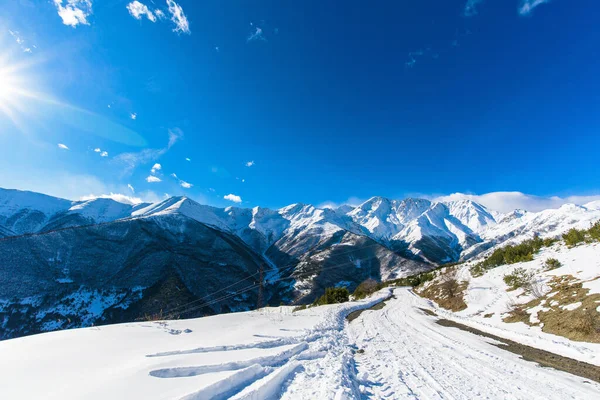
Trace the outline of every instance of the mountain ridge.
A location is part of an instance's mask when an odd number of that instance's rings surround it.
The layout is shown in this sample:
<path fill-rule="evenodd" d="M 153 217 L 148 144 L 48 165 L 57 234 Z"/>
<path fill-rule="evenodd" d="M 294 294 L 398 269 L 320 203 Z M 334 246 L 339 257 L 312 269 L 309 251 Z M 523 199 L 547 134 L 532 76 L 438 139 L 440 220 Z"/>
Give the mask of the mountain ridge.
<path fill-rule="evenodd" d="M 0 189 L 0 291 L 0 339 L 44 331 L 134 320 L 192 302 L 197 306 L 179 311 L 175 316 L 188 317 L 251 309 L 267 304 L 305 304 L 314 301 L 327 287 L 344 286 L 351 291 L 365 279 L 389 280 L 432 269 L 438 265 L 476 257 L 506 243 L 516 242 L 535 236 L 557 236 L 573 227 L 581 229 L 600 218 L 600 208 L 595 202 L 587 206 L 568 205 L 536 213 L 518 210 L 505 214 L 497 213 L 469 200 L 442 202 L 411 198 L 397 201 L 375 196 L 356 207 L 324 208 L 298 203 L 277 209 L 229 207 L 223 208 L 200 204 L 184 196 L 172 197 L 156 203 L 132 205 L 105 198 L 73 201 L 28 192 Z"/>

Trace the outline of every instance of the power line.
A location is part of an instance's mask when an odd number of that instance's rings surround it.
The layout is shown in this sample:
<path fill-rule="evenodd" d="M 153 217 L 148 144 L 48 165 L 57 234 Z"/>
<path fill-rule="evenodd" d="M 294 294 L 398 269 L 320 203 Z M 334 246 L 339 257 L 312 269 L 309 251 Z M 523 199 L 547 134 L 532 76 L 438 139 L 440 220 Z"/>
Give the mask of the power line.
<path fill-rule="evenodd" d="M 177 306 L 169 310 L 168 310 L 167 314 L 173 313 L 175 311 L 187 307 L 191 305 L 202 301 L 230 288 L 239 284 L 240 283 L 256 277 L 260 272 L 259 270 L 245 278 L 239 280 L 225 287 L 206 295 L 201 298 L 192 301 L 182 305 Z M 282 266 L 282 268 L 279 268 L 277 272 L 280 274 L 286 271 L 296 267 L 300 263 L 291 263 L 286 266 Z M 357 250 L 362 250 L 382 246 L 382 245 L 378 243 L 371 244 L 373 245 L 366 246 Z M 337 254 L 337 256 L 341 256 L 355 252 L 357 249 L 353 249 L 355 250 L 351 250 Z"/>
<path fill-rule="evenodd" d="M 239 295 L 254 289 L 260 286 L 260 283 L 247 286 L 239 290 L 229 294 L 195 306 L 182 311 L 177 314 L 185 314 L 220 302 Z M 355 261 L 351 261 L 345 263 L 337 264 L 333 266 L 326 268 L 321 268 L 320 272 L 331 270 L 342 267 L 348 265 L 355 265 Z M 271 283 L 274 283 L 294 278 L 293 273 L 288 276 L 271 281 Z M 167 317 L 171 317 L 174 316 L 173 310 L 182 307 L 180 306 L 167 313 Z M 366 261 L 379 258 L 374 256 L 360 260 L 362 261 Z M 191 305 L 192 302 L 188 303 Z M 290 269 L 289 267 L 285 269 Z"/>

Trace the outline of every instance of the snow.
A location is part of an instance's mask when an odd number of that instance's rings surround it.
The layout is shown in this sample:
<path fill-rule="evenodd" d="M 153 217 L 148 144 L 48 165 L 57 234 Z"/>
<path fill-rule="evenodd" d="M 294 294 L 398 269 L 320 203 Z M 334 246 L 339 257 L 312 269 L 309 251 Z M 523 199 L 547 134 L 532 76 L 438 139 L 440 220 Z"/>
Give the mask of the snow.
<path fill-rule="evenodd" d="M 425 238 L 434 239 L 448 255 L 436 255 L 438 262 L 467 259 L 506 242 L 517 242 L 537 234 L 555 237 L 574 227 L 581 229 L 600 219 L 600 202 L 592 202 L 581 206 L 570 204 L 536 213 L 519 210 L 504 215 L 487 209 L 481 205 L 469 200 L 434 202 L 424 199 L 408 198 L 400 201 L 379 197 L 373 197 L 357 207 L 340 207 L 336 209 L 325 209 L 303 204 L 293 204 L 277 210 L 257 207 L 249 209 L 235 207 L 219 208 L 199 204 L 185 197 L 172 197 L 158 203 L 137 205 L 123 204 L 107 198 L 73 202 L 36 193 L 0 189 L 0 236 L 38 232 L 46 226 L 64 226 L 48 224 L 65 215 L 78 214 L 93 223 L 102 223 L 128 218 L 150 218 L 156 216 L 179 214 L 237 236 L 261 254 L 280 239 L 290 240 L 304 233 L 316 236 L 320 242 L 343 230 L 362 236 L 367 236 L 381 243 L 395 241 L 406 243 L 413 254 L 428 257 L 428 250 L 421 247 Z M 65 219 L 67 226 L 73 222 Z"/>
<path fill-rule="evenodd" d="M 75 213 L 91 219 L 98 223 L 112 221 L 123 218 L 130 217 L 132 213 L 132 211 L 146 206 L 146 204 L 133 206 L 133 205 L 121 203 L 111 199 L 105 198 L 99 198 L 91 200 L 85 201 L 75 203 L 68 211 L 70 213 Z"/>
<path fill-rule="evenodd" d="M 345 368 L 339 362 L 338 354 L 347 354 L 349 350 L 344 344 L 344 318 L 349 312 L 372 305 L 390 295 L 385 289 L 373 299 L 339 305 L 321 307 L 292 312 L 293 307 L 267 308 L 255 311 L 187 320 L 132 323 L 54 332 L 0 342 L 0 385 L 4 398 L 80 399 L 135 398 L 163 399 L 168 398 L 206 399 L 217 396 L 261 399 L 281 392 L 286 381 L 310 371 L 315 380 L 330 375 L 339 376 Z M 331 388 L 324 386 L 316 388 L 326 399 Z M 334 364 L 322 370 L 318 364 L 322 359 Z"/>
<path fill-rule="evenodd" d="M 131 323 L 47 333 L 0 342 L 0 385 L 4 398 L 85 399 L 143 398 L 148 399 L 206 399 L 210 398 L 257 399 L 294 399 L 409 398 L 431 399 L 446 398 L 468 399 L 473 398 L 595 398 L 600 385 L 566 373 L 540 367 L 492 345 L 492 340 L 438 325 L 418 308 L 431 308 L 430 302 L 417 296 L 407 288 L 397 288 L 392 299 L 388 288 L 382 290 L 369 299 L 337 305 L 314 307 L 294 312 L 292 307 L 267 308 L 255 311 L 186 320 Z M 345 319 L 348 312 L 369 307 L 387 298 L 387 305 L 381 310 L 366 311 L 350 325 Z"/>
<path fill-rule="evenodd" d="M 561 399 L 570 398 L 579 399 L 596 398 L 600 385 L 584 383 L 585 379 L 551 369 L 541 368 L 536 364 L 522 360 L 519 356 L 505 351 L 493 345 L 494 341 L 453 328 L 443 327 L 435 323 L 435 318 L 425 315 L 419 308 L 430 308 L 430 302 L 416 295 L 409 288 L 400 288 L 394 291 L 396 299 L 390 301 L 381 311 L 365 311 L 357 320 L 349 325 L 349 335 L 356 348 L 365 351 L 355 356 L 359 389 L 363 398 L 382 399 L 402 399 L 406 398 L 431 399 L 473 399 L 477 398 L 500 399 L 510 398 L 521 399 L 541 398 L 546 399 Z"/>
<path fill-rule="evenodd" d="M 455 313 L 434 306 L 438 314 L 443 317 L 507 339 L 600 366 L 600 344 L 575 342 L 560 336 L 542 332 L 541 326 L 530 326 L 523 323 L 504 323 L 502 318 L 512 304 L 524 304 L 534 299 L 532 295 L 524 295 L 522 288 L 510 292 L 502 278 L 517 268 L 523 268 L 529 271 L 536 271 L 540 286 L 547 298 L 551 298 L 553 294 L 547 286 L 547 282 L 555 276 L 570 275 L 578 281 L 583 281 L 582 287 L 591 289 L 588 294 L 600 293 L 600 244 L 596 243 L 569 248 L 562 244 L 556 244 L 549 248 L 544 248 L 535 256 L 533 261 L 500 266 L 490 270 L 480 277 L 472 277 L 468 269 L 475 261 L 463 264 L 458 271 L 458 279 L 469 281 L 464 298 L 467 309 Z M 531 314 L 530 322 L 534 323 L 538 322 L 537 313 L 559 304 L 552 298 L 548 304 L 543 303 L 528 310 Z M 545 272 L 545 260 L 549 258 L 557 258 L 563 267 Z M 578 308 L 581 304 L 574 299 L 574 303 L 561 305 L 564 310 L 571 310 Z M 490 318 L 484 317 L 493 314 Z"/>
<path fill-rule="evenodd" d="M 8 217 L 23 209 L 36 210 L 48 215 L 52 215 L 58 212 L 66 210 L 72 205 L 71 201 L 33 192 L 0 188 L 0 216 Z"/>
<path fill-rule="evenodd" d="M 577 302 L 572 304 L 564 305 L 560 306 L 562 309 L 570 311 L 574 310 L 580 307 L 582 304 L 581 302 Z"/>
<path fill-rule="evenodd" d="M 600 278 L 593 278 L 593 279 L 583 282 L 582 287 L 590 290 L 589 294 L 596 294 L 600 293 Z"/>

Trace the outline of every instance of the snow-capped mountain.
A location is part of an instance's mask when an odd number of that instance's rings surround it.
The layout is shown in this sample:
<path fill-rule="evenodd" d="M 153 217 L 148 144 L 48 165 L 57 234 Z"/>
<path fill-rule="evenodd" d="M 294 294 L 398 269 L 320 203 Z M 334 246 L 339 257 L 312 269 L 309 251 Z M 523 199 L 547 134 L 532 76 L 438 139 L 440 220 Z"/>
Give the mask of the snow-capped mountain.
<path fill-rule="evenodd" d="M 99 198 L 83 201 L 71 201 L 33 192 L 5 189 L 0 188 L 0 235 L 8 236 L 42 232 L 63 228 L 108 222 L 129 217 L 138 209 L 149 205 L 141 204 L 137 205 L 125 204 L 106 198 Z"/>
<path fill-rule="evenodd" d="M 375 196 L 357 207 L 345 206 L 329 209 L 303 204 L 294 204 L 280 209 L 227 207 L 219 208 L 200 204 L 186 197 L 173 197 L 154 204 L 125 205 L 110 199 L 71 201 L 30 192 L 0 189 L 0 310 L 0 324 L 5 338 L 47 330 L 129 320 L 181 306 L 176 315 L 191 316 L 254 308 L 258 304 L 301 303 L 312 302 L 326 287 L 342 285 L 352 290 L 366 278 L 383 280 L 407 275 L 432 268 L 439 264 L 471 258 L 509 241 L 519 241 L 536 235 L 557 236 L 573 227 L 586 228 L 600 217 L 600 205 L 596 202 L 581 206 L 571 205 L 535 213 L 518 210 L 505 214 L 497 213 L 471 201 L 434 202 L 423 199 L 392 200 Z M 189 302 L 197 302 L 191 311 L 182 306 Z"/>

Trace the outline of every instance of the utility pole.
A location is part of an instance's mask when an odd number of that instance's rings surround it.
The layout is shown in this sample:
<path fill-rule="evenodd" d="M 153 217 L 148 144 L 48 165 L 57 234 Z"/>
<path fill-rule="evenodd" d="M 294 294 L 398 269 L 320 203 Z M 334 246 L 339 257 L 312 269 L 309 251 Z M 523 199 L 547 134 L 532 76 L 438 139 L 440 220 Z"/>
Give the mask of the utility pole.
<path fill-rule="evenodd" d="M 262 263 L 260 264 L 259 275 L 259 286 L 257 302 L 257 309 L 259 309 L 262 307 L 263 299 L 263 292 L 264 272 L 264 264 Z"/>

